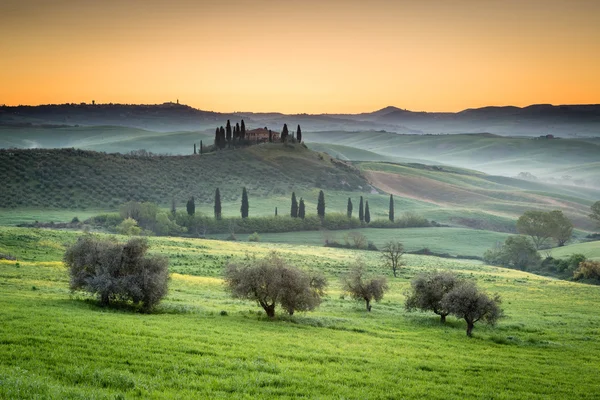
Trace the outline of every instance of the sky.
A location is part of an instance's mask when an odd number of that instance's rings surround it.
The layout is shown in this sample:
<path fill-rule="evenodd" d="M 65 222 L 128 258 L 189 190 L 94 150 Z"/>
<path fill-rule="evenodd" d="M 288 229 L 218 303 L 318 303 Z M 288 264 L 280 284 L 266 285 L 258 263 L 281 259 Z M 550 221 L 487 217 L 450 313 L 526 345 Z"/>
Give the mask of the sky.
<path fill-rule="evenodd" d="M 0 104 L 14 105 L 83 102 L 156 104 L 175 100 L 205 110 L 226 112 L 241 111 L 300 113 L 344 113 L 367 112 L 391 105 L 417 111 L 454 111 L 490 105 L 571 104 L 600 103 L 600 1 L 594 0 L 172 0 L 1 0 L 0 5 Z"/>

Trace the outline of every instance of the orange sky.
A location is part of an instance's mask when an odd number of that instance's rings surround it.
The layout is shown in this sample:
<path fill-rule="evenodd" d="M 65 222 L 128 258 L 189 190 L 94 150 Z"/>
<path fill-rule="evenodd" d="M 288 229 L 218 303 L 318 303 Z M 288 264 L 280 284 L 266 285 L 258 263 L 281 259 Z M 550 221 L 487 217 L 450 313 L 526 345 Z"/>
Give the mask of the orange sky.
<path fill-rule="evenodd" d="M 201 109 L 220 111 L 279 111 L 288 113 L 351 112 L 371 111 L 389 105 L 415 110 L 454 111 L 487 105 L 506 105 L 600 103 L 600 1 L 594 0 L 319 0 L 101 0 L 1 0 L 0 5 L 0 104 L 37 104 L 70 102 L 157 103 L 176 100 Z"/>

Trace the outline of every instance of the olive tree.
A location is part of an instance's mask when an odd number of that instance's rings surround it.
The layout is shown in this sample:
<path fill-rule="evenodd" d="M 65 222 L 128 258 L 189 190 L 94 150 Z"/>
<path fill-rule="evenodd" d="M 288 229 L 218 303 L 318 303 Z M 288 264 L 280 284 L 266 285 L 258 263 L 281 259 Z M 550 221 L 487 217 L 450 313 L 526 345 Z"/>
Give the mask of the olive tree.
<path fill-rule="evenodd" d="M 131 301 L 136 305 L 141 305 L 143 311 L 150 311 L 167 293 L 169 276 L 168 271 L 168 260 L 160 256 L 147 256 L 148 244 L 146 240 L 141 238 L 134 238 L 125 243 L 120 243 L 114 240 L 98 238 L 92 235 L 84 235 L 74 244 L 67 248 L 64 257 L 65 264 L 69 269 L 71 290 L 81 290 L 98 295 L 101 305 L 106 306 L 115 301 Z"/>
<path fill-rule="evenodd" d="M 281 257 L 274 252 L 261 259 L 252 258 L 241 262 L 230 262 L 225 269 L 225 281 L 226 287 L 233 297 L 256 301 L 264 310 L 270 318 L 274 318 L 276 305 L 281 305 L 291 316 L 296 311 L 308 311 L 313 310 L 321 303 L 321 299 L 324 294 L 327 283 L 326 279 L 318 274 L 310 274 L 290 265 Z"/>
<path fill-rule="evenodd" d="M 342 284 L 343 290 L 357 300 L 364 300 L 366 303 L 366 307 L 367 311 L 371 312 L 371 302 L 374 300 L 378 302 L 383 298 L 384 294 L 389 288 L 385 277 L 378 277 L 367 279 L 367 270 L 366 266 L 362 260 L 358 259 L 352 267 L 349 272 L 342 280 Z"/>
<path fill-rule="evenodd" d="M 389 241 L 382 247 L 381 255 L 383 262 L 387 267 L 392 269 L 394 277 L 397 277 L 397 273 L 399 268 L 403 265 L 402 257 L 405 252 L 403 244 L 397 241 Z"/>
<path fill-rule="evenodd" d="M 548 215 L 552 223 L 551 237 L 556 240 L 558 246 L 561 247 L 565 245 L 572 237 L 574 227 L 572 222 L 564 215 L 562 211 L 556 210 L 548 213 Z"/>
<path fill-rule="evenodd" d="M 497 248 L 488 250 L 485 252 L 483 257 L 484 261 L 492 265 L 496 265 L 523 270 L 537 266 L 541 263 L 541 258 L 534 244 L 527 237 L 521 236 L 509 236 L 501 246 Z"/>
<path fill-rule="evenodd" d="M 446 310 L 450 314 L 465 320 L 467 324 L 466 335 L 471 338 L 475 322 L 481 321 L 493 325 L 503 316 L 503 312 L 500 307 L 501 299 L 497 294 L 492 297 L 485 293 L 479 290 L 474 282 L 464 281 L 445 294 L 441 302 L 441 307 Z"/>
<path fill-rule="evenodd" d="M 406 294 L 405 307 L 407 311 L 419 310 L 426 311 L 431 311 L 440 316 L 441 323 L 445 323 L 449 310 L 443 307 L 442 302 L 445 295 L 451 291 L 462 282 L 454 273 L 448 272 L 434 272 L 430 274 L 423 274 L 419 275 L 412 280 L 410 289 Z"/>

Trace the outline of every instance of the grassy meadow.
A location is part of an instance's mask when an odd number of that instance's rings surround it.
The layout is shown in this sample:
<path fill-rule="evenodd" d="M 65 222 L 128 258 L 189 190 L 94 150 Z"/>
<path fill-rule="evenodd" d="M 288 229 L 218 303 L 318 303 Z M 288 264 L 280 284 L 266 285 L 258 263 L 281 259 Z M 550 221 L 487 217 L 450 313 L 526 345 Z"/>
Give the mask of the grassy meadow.
<path fill-rule="evenodd" d="M 229 242 L 175 238 L 150 238 L 151 251 L 166 255 L 171 262 L 170 294 L 152 315 L 135 314 L 126 309 L 103 309 L 87 296 L 68 291 L 68 274 L 60 261 L 66 244 L 74 242 L 77 232 L 0 227 L 0 251 L 18 255 L 19 261 L 0 261 L 0 319 L 0 398 L 20 399 L 41 398 L 81 399 L 168 398 L 423 398 L 444 399 L 489 398 L 499 399 L 596 398 L 600 395 L 596 366 L 600 355 L 600 317 L 597 312 L 600 287 L 538 277 L 523 272 L 486 266 L 479 262 L 448 260 L 422 256 L 405 256 L 406 265 L 396 280 L 381 266 L 376 253 L 286 244 Z M 280 313 L 275 321 L 269 321 L 255 303 L 228 298 L 222 285 L 221 269 L 228 261 L 254 255 L 261 256 L 275 249 L 299 267 L 324 271 L 330 282 L 327 298 L 317 311 L 288 317 Z M 404 291 L 415 274 L 434 269 L 453 271 L 476 280 L 485 290 L 501 293 L 506 316 L 495 328 L 477 324 L 473 340 L 465 336 L 465 323 L 452 318 L 442 327 L 434 314 L 404 312 Z M 367 313 L 362 304 L 341 295 L 339 281 L 353 259 L 360 254 L 375 273 L 388 275 L 391 291 Z"/>

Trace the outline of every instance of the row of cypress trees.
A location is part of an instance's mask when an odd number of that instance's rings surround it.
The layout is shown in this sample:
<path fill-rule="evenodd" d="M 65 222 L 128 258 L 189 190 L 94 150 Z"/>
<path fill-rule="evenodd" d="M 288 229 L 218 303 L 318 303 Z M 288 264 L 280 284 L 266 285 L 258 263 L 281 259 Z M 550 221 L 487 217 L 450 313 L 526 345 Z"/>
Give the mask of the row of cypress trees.
<path fill-rule="evenodd" d="M 290 216 L 293 218 L 299 218 L 304 219 L 306 214 L 305 202 L 301 197 L 299 203 L 294 191 L 291 198 L 291 205 Z M 363 203 L 363 196 L 360 196 L 359 209 L 359 220 L 368 224 L 371 221 L 368 200 Z M 242 193 L 241 207 L 240 210 L 242 219 L 249 217 L 249 204 L 247 191 L 244 186 Z M 220 191 L 218 187 L 215 192 L 214 209 L 214 215 L 216 219 L 221 219 L 222 209 Z M 325 198 L 323 190 L 320 190 L 318 198 L 317 209 L 317 213 L 319 217 L 324 218 L 325 214 Z M 188 201 L 186 205 L 187 214 L 191 215 L 195 215 L 195 201 L 193 195 Z M 394 202 L 393 195 L 390 195 L 389 210 L 389 220 L 394 222 Z M 353 204 L 351 198 L 348 198 L 347 211 L 348 218 L 352 218 L 353 210 Z M 171 211 L 175 214 L 175 203 L 173 198 Z M 275 213 L 277 216 L 277 207 Z"/>
<path fill-rule="evenodd" d="M 230 144 L 237 141 L 243 141 L 246 137 L 246 129 L 244 120 L 242 118 L 241 123 L 236 123 L 236 125 L 232 127 L 230 120 L 227 120 L 226 126 L 217 127 L 215 133 L 215 146 L 221 149 L 225 148 L 227 144 Z"/>
<path fill-rule="evenodd" d="M 368 224 L 371 220 L 368 200 L 363 203 L 363 196 L 360 196 L 359 208 L 358 213 L 359 220 Z M 389 206 L 389 220 L 393 223 L 395 218 L 394 211 L 394 202 L 393 195 L 390 195 Z M 353 204 L 351 199 L 349 196 L 347 206 L 347 217 L 352 219 L 353 209 Z"/>

